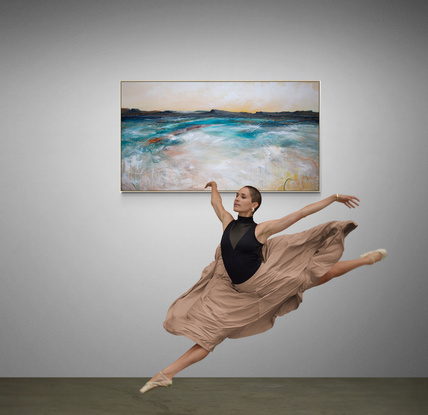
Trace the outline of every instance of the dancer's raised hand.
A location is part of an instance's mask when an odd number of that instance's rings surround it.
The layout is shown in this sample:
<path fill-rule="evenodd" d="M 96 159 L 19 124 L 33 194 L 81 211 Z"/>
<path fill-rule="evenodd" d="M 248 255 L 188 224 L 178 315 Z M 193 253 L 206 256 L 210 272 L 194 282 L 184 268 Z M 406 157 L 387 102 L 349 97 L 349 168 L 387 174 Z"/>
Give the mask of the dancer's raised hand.
<path fill-rule="evenodd" d="M 212 182 L 207 183 L 205 187 L 205 189 L 208 187 L 215 188 L 213 187 L 217 187 L 217 185 L 215 181 L 210 181 Z"/>
<path fill-rule="evenodd" d="M 344 195 L 338 194 L 337 197 L 337 202 L 339 202 L 344 204 L 349 208 L 354 208 L 358 206 L 360 201 L 357 197 L 348 195 Z"/>

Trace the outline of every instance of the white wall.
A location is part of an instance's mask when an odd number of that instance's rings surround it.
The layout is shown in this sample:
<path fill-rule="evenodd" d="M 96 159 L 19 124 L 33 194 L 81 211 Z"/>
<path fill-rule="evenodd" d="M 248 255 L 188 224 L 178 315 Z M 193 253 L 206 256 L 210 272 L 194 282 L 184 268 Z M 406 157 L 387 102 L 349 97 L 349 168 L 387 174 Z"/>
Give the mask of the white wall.
<path fill-rule="evenodd" d="M 212 211 L 208 194 L 120 194 L 120 133 L 119 92 L 121 80 L 322 80 L 321 132 L 322 190 L 321 194 L 266 194 L 257 221 L 275 218 L 336 192 L 359 195 L 362 206 L 354 211 L 337 204 L 295 225 L 293 233 L 332 219 L 354 219 L 361 226 L 347 238 L 344 259 L 356 257 L 367 250 L 384 247 L 390 252 L 385 262 L 360 269 L 325 286 L 308 291 L 299 310 L 277 320 L 274 330 L 251 338 L 225 341 L 204 361 L 181 374 L 187 376 L 427 376 L 428 325 L 426 180 L 427 172 L 426 116 L 427 108 L 426 1 L 366 1 L 252 1 L 147 0 L 143 1 L 18 1 L 2 1 L 0 17 L 1 57 L 0 99 L 1 141 L 1 203 L 0 376 L 151 376 L 193 345 L 188 339 L 172 336 L 163 330 L 162 323 L 170 303 L 194 283 L 211 260 L 222 231 Z M 224 194 L 225 207 L 232 208 L 232 195 Z"/>

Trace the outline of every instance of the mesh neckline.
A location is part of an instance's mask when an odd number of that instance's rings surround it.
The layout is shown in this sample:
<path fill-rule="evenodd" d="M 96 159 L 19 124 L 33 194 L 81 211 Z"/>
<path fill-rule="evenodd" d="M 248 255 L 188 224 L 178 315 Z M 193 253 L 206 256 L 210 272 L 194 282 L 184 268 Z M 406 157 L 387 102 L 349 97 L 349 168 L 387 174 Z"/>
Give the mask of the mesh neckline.
<path fill-rule="evenodd" d="M 254 220 L 252 216 L 250 217 L 246 217 L 238 216 L 237 220 L 239 224 L 240 223 L 248 224 L 250 223 L 254 223 Z"/>

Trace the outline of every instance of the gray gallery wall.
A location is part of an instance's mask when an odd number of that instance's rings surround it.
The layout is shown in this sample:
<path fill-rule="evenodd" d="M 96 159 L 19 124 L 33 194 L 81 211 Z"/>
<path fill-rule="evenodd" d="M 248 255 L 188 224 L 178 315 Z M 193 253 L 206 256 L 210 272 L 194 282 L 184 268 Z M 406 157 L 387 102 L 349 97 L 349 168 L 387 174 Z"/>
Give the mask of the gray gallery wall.
<path fill-rule="evenodd" d="M 321 117 L 321 159 L 322 191 L 318 194 L 265 194 L 264 206 L 257 214 L 258 221 L 276 218 L 336 192 L 357 195 L 361 200 L 361 208 L 351 211 L 337 204 L 293 226 L 291 234 L 331 219 L 354 219 L 360 227 L 347 238 L 344 259 L 355 258 L 367 250 L 384 247 L 390 252 L 385 262 L 360 269 L 329 284 L 306 292 L 300 309 L 278 320 L 273 330 L 257 337 L 225 341 L 204 361 L 181 374 L 191 376 L 427 376 L 428 275 L 426 194 L 427 162 L 427 3 L 423 1 L 252 1 L 145 0 L 141 1 L 2 1 L 0 14 L 1 200 L 0 376 L 151 376 L 193 345 L 188 339 L 169 335 L 161 325 L 171 302 L 194 283 L 211 260 L 222 229 L 211 208 L 209 194 L 120 194 L 120 129 L 119 106 L 120 80 L 320 80 L 322 84 Z M 231 210 L 233 195 L 223 194 L 224 205 Z"/>

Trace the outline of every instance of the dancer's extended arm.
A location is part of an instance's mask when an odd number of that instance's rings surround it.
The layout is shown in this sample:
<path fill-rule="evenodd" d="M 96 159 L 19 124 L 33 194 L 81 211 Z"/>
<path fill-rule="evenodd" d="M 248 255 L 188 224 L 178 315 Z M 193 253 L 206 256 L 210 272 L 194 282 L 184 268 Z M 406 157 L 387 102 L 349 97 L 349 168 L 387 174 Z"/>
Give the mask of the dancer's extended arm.
<path fill-rule="evenodd" d="M 350 208 L 354 208 L 359 205 L 359 200 L 356 196 L 340 195 L 335 194 L 320 201 L 309 205 L 280 219 L 264 222 L 259 225 L 256 230 L 256 237 L 261 243 L 265 243 L 269 237 L 286 229 L 301 219 L 323 209 L 336 201 L 344 204 Z"/>
<path fill-rule="evenodd" d="M 223 225 L 223 231 L 229 223 L 233 220 L 233 216 L 228 212 L 224 208 L 221 197 L 218 191 L 216 182 L 209 182 L 204 188 L 211 187 L 211 203 L 214 209 L 217 216 Z"/>

